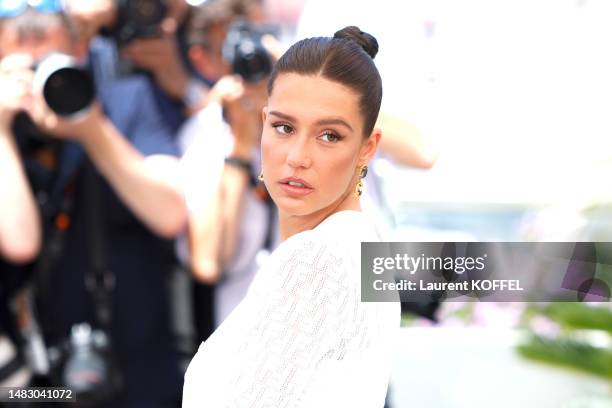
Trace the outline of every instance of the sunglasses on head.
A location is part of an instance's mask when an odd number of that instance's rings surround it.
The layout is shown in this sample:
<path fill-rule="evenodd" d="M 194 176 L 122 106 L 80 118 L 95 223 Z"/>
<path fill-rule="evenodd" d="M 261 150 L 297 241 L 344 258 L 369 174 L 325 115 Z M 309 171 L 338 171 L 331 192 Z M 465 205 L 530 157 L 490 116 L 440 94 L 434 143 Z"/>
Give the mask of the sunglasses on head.
<path fill-rule="evenodd" d="M 29 8 L 35 9 L 40 12 L 53 13 L 59 12 L 63 10 L 62 4 L 62 0 L 0 0 L 0 18 L 7 18 L 19 16 Z"/>

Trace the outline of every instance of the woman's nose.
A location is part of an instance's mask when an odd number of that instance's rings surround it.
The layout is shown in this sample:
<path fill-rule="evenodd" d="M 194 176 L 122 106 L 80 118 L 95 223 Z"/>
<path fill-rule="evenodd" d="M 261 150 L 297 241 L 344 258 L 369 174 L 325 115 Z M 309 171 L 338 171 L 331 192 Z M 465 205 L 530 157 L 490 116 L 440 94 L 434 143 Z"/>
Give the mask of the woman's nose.
<path fill-rule="evenodd" d="M 306 168 L 310 167 L 312 163 L 310 151 L 310 147 L 308 142 L 308 138 L 303 136 L 294 137 L 294 141 L 290 147 L 287 158 L 287 164 L 291 167 L 296 168 L 301 167 Z"/>

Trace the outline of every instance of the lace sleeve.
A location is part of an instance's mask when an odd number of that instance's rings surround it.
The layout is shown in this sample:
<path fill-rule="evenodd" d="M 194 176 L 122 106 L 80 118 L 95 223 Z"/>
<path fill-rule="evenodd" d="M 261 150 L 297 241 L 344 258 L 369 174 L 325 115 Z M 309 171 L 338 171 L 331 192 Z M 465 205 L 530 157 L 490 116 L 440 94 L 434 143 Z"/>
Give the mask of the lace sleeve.
<path fill-rule="evenodd" d="M 256 318 L 246 329 L 241 354 L 244 358 L 232 384 L 233 396 L 231 406 L 242 407 L 290 407 L 297 406 L 305 388 L 313 379 L 316 367 L 326 358 L 339 358 L 342 332 L 354 304 L 355 292 L 350 276 L 349 259 L 346 255 L 328 244 L 307 240 L 297 242 L 281 259 L 253 293 L 260 303 Z"/>

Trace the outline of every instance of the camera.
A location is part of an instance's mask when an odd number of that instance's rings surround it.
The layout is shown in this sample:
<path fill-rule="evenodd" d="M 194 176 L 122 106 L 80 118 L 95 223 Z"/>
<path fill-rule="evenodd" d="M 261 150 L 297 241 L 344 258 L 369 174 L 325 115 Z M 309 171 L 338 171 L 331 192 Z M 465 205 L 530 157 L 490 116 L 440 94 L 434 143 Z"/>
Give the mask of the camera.
<path fill-rule="evenodd" d="M 270 57 L 261 40 L 263 36 L 266 32 L 247 22 L 243 21 L 237 21 L 231 25 L 225 39 L 222 50 L 224 59 L 232 64 L 233 72 L 239 75 L 247 82 L 257 82 L 268 76 L 272 70 L 272 62 Z"/>
<path fill-rule="evenodd" d="M 117 0 L 117 23 L 113 33 L 117 44 L 121 47 L 138 38 L 154 37 L 159 35 L 160 31 L 160 26 L 166 15 L 167 11 L 167 5 L 165 0 Z"/>
<path fill-rule="evenodd" d="M 59 53 L 51 53 L 31 67 L 34 72 L 33 87 L 37 92 L 41 92 L 46 103 L 53 112 L 64 119 L 76 120 L 88 112 L 96 97 L 94 78 L 90 71 L 79 63 L 76 59 L 68 55 Z M 25 157 L 34 152 L 48 147 L 61 145 L 61 141 L 50 137 L 37 127 L 27 112 L 19 111 L 15 116 L 11 125 L 13 134 L 18 135 L 17 140 L 20 151 Z M 33 164 L 29 163 L 28 170 L 33 171 Z M 33 176 L 34 178 L 41 172 L 37 171 Z"/>
<path fill-rule="evenodd" d="M 71 56 L 59 53 L 52 53 L 45 58 L 34 67 L 35 74 L 33 83 L 34 87 L 42 91 L 45 100 L 50 109 L 58 115 L 68 119 L 76 119 L 82 114 L 86 113 L 95 99 L 95 86 L 93 77 L 89 71 L 83 67 Z"/>
<path fill-rule="evenodd" d="M 80 323 L 72 326 L 70 338 L 58 346 L 49 348 L 48 353 L 52 374 L 53 382 L 71 389 L 75 392 L 77 401 L 83 406 L 96 406 L 103 403 L 115 395 L 121 387 L 122 381 L 115 357 L 112 352 L 108 335 L 100 329 L 92 329 L 88 323 Z"/>

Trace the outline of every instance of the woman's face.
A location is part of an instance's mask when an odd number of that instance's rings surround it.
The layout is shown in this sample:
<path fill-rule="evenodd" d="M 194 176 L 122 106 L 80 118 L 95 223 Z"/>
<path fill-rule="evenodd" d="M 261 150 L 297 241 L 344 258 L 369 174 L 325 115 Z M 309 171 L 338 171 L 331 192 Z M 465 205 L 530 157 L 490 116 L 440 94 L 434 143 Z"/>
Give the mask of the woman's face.
<path fill-rule="evenodd" d="M 357 93 L 347 87 L 319 76 L 308 76 L 285 72 L 276 78 L 273 91 L 263 112 L 262 155 L 262 168 L 266 186 L 281 213 L 291 216 L 331 213 L 344 208 L 347 202 L 358 203 L 353 193 L 358 179 L 359 167 L 367 163 L 375 151 L 379 136 L 365 139 L 363 135 L 363 120 L 359 111 Z"/>

